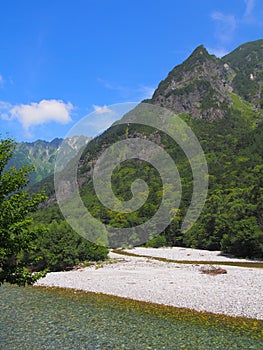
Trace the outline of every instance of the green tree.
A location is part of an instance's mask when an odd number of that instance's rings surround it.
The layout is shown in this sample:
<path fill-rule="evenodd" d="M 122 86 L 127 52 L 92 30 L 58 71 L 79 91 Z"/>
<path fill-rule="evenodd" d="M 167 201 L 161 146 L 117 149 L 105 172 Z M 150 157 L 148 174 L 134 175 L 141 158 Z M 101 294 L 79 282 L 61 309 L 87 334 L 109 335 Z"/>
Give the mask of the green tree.
<path fill-rule="evenodd" d="M 47 232 L 38 235 L 36 248 L 31 251 L 29 256 L 33 259 L 32 269 L 38 271 L 47 268 L 51 271 L 59 271 L 69 269 L 78 264 L 85 261 L 95 261 L 104 260 L 107 258 L 108 250 L 106 247 L 96 245 L 86 240 L 73 230 L 66 221 L 58 221 L 54 220 L 49 224 L 47 224 Z"/>
<path fill-rule="evenodd" d="M 33 169 L 25 165 L 18 170 L 13 167 L 6 171 L 6 166 L 13 154 L 16 144 L 12 139 L 9 138 L 0 140 L 0 285 L 6 282 L 19 285 L 32 284 L 39 278 L 43 276 L 44 272 L 32 274 L 27 268 L 27 262 L 21 260 L 21 255 L 27 252 L 32 246 L 35 238 L 41 227 L 33 227 L 31 214 L 37 210 L 39 203 L 45 200 L 44 193 L 39 193 L 31 196 L 26 189 L 29 179 L 29 174 Z"/>

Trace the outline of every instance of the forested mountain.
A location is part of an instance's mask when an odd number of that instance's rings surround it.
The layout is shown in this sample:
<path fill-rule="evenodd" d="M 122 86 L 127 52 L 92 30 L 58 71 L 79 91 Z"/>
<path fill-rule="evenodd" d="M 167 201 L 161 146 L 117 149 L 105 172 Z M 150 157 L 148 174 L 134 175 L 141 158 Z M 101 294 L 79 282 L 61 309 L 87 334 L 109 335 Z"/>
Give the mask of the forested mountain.
<path fill-rule="evenodd" d="M 240 46 L 229 54 L 222 58 L 222 62 L 229 65 L 233 68 L 235 74 L 234 74 L 232 79 L 231 84 L 233 88 L 233 92 L 239 95 L 247 101 L 252 103 L 253 108 L 256 110 L 262 110 L 263 106 L 262 84 L 263 80 L 263 43 L 262 39 L 257 41 L 248 43 Z"/>
<path fill-rule="evenodd" d="M 180 229 L 182 221 L 191 200 L 193 185 L 191 167 L 187 158 L 178 145 L 166 134 L 147 126 L 123 124 L 113 126 L 89 143 L 83 153 L 78 166 L 78 177 L 82 200 L 94 217 L 113 227 L 131 227 L 141 224 L 154 214 L 160 205 L 162 184 L 157 172 L 150 164 L 137 159 L 124 162 L 118 166 L 112 177 L 112 190 L 120 200 L 127 200 L 131 198 L 130 184 L 137 178 L 145 180 L 149 188 L 149 196 L 144 205 L 134 212 L 121 214 L 102 205 L 96 196 L 91 176 L 94 168 L 95 161 L 106 148 L 120 140 L 141 138 L 153 141 L 165 149 L 173 159 L 179 171 L 182 184 L 182 198 L 180 208 L 176 213 L 172 222 L 158 237 L 153 237 L 149 234 L 147 244 L 155 246 L 164 245 L 176 245 L 215 250 L 244 257 L 263 257 L 263 103 L 263 39 L 253 42 L 244 44 L 221 59 L 209 54 L 203 46 L 199 46 L 185 62 L 175 67 L 159 85 L 152 98 L 144 102 L 172 110 L 189 125 L 197 137 L 204 151 L 207 160 L 209 173 L 209 186 L 207 200 L 199 219 L 189 231 L 182 233 Z M 38 219 L 49 225 L 57 225 L 56 232 L 63 226 L 63 232 L 67 231 L 65 222 L 54 202 L 54 194 L 50 193 L 49 207 L 39 210 Z M 138 237 L 133 237 L 135 246 L 138 242 Z"/>
<path fill-rule="evenodd" d="M 57 152 L 63 141 L 63 138 L 56 138 L 50 142 L 42 140 L 38 140 L 34 142 L 21 142 L 17 144 L 14 154 L 8 165 L 9 167 L 14 166 L 18 168 L 24 165 L 33 166 L 35 170 L 31 173 L 30 180 L 30 186 L 40 181 L 50 175 L 53 174 Z M 65 142 L 68 146 L 67 150 L 69 154 L 77 147 L 84 145 L 91 139 L 83 136 L 82 136 L 65 139 Z"/>

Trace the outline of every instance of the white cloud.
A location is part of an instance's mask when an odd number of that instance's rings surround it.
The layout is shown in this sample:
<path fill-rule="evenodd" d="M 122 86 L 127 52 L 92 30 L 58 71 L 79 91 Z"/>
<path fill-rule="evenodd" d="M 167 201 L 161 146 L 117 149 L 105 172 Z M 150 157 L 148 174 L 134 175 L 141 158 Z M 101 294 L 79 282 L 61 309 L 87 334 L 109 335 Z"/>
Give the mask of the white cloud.
<path fill-rule="evenodd" d="M 217 42 L 217 46 L 212 48 L 209 48 L 208 51 L 218 57 L 222 57 L 228 53 L 228 51 L 225 47 L 233 40 L 235 32 L 237 28 L 238 20 L 235 15 L 231 14 L 225 14 L 221 12 L 217 11 L 214 11 L 211 15 L 211 19 L 215 22 L 216 26 L 215 31 L 215 37 Z"/>
<path fill-rule="evenodd" d="M 232 39 L 237 26 L 237 21 L 235 16 L 233 15 L 226 15 L 221 12 L 216 11 L 211 14 L 211 18 L 217 23 L 216 33 L 215 34 L 217 39 L 223 44 L 230 42 Z"/>
<path fill-rule="evenodd" d="M 1 88 L 4 84 L 4 79 L 2 75 L 0 73 L 0 86 Z"/>
<path fill-rule="evenodd" d="M 103 106 L 93 105 L 94 111 L 99 114 L 103 114 L 109 112 L 111 112 L 111 109 L 105 105 Z"/>
<path fill-rule="evenodd" d="M 222 48 L 218 47 L 220 48 L 207 48 L 208 52 L 211 54 L 215 55 L 215 56 L 220 58 L 226 55 L 227 53 L 228 55 L 228 51 L 226 49 Z"/>
<path fill-rule="evenodd" d="M 257 0 L 243 0 L 244 7 L 244 11 L 241 15 L 233 14 L 225 14 L 219 11 L 215 11 L 210 15 L 211 19 L 215 22 L 215 37 L 217 42 L 217 46 L 213 48 L 210 48 L 210 52 L 214 53 L 217 57 L 221 57 L 228 53 L 227 47 L 229 43 L 233 42 L 236 33 L 240 26 L 247 25 L 259 26 L 262 27 L 263 23 L 262 18 L 258 19 L 254 16 L 256 16 L 255 5 L 256 7 Z"/>
<path fill-rule="evenodd" d="M 81 121 L 74 126 L 74 135 L 80 134 L 94 137 L 99 135 L 117 121 L 121 119 L 126 114 L 137 106 L 137 102 L 127 102 L 123 103 L 120 103 L 108 106 L 103 106 L 93 105 L 94 111 L 85 116 Z"/>
<path fill-rule="evenodd" d="M 251 15 L 253 11 L 255 6 L 256 0 L 244 0 L 245 2 L 246 7 L 245 11 L 244 16 L 247 17 Z"/>
<path fill-rule="evenodd" d="M 94 111 L 95 112 L 90 115 L 86 116 L 85 126 L 89 129 L 92 128 L 92 134 L 96 134 L 100 133 L 110 127 L 118 118 L 118 114 L 114 110 L 107 106 L 106 105 L 102 106 L 97 105 L 93 105 Z"/>
<path fill-rule="evenodd" d="M 255 11 L 256 1 L 257 0 L 244 0 L 245 6 L 245 10 L 243 16 L 243 18 L 239 21 L 243 24 L 250 25 L 258 27 L 262 27 L 263 26 L 262 15 L 260 11 Z M 259 6 L 258 9 L 259 10 L 260 10 Z"/>
<path fill-rule="evenodd" d="M 9 103 L 4 101 L 0 101 L 0 111 L 5 110 L 7 110 L 11 108 L 13 106 Z"/>
<path fill-rule="evenodd" d="M 7 120 L 15 120 L 19 121 L 22 125 L 25 131 L 29 134 L 29 129 L 34 126 L 40 125 L 51 122 L 56 122 L 61 124 L 65 124 L 71 121 L 70 113 L 74 106 L 70 103 L 65 103 L 60 100 L 43 100 L 38 103 L 33 102 L 33 103 L 28 104 L 12 105 L 4 101 L 0 101 L 1 118 Z"/>
<path fill-rule="evenodd" d="M 121 97 L 126 99 L 138 101 L 149 98 L 151 98 L 153 93 L 156 89 L 154 87 L 145 85 L 141 85 L 136 87 L 130 87 L 112 83 L 106 80 L 99 78 L 98 81 L 106 88 L 110 90 L 114 90 L 119 92 Z"/>

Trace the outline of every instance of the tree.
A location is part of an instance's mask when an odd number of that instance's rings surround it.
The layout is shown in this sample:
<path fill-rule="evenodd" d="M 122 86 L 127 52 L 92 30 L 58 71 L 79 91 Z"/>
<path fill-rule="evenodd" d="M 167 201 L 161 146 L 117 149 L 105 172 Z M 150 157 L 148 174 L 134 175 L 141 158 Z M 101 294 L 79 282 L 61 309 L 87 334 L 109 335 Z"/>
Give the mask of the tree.
<path fill-rule="evenodd" d="M 35 221 L 38 226 L 41 221 L 48 230 L 42 234 L 38 234 L 35 247 L 28 254 L 25 258 L 29 258 L 32 262 L 30 266 L 33 271 L 40 271 L 47 268 L 50 271 L 59 271 L 73 268 L 75 266 L 86 261 L 95 261 L 104 260 L 107 258 L 108 250 L 106 247 L 97 245 L 90 242 L 72 229 L 70 225 L 62 218 L 59 218 L 52 220 L 52 215 L 56 216 L 56 211 L 60 211 L 58 207 L 50 207 L 47 209 L 39 210 L 34 216 Z M 92 230 L 95 227 L 91 227 Z"/>
<path fill-rule="evenodd" d="M 35 238 L 39 231 L 41 231 L 41 227 L 32 226 L 32 219 L 31 214 L 37 210 L 39 204 L 45 200 L 46 196 L 42 193 L 31 195 L 25 189 L 29 181 L 29 174 L 33 169 L 25 165 L 18 170 L 12 167 L 7 171 L 6 166 L 13 154 L 16 144 L 12 139 L 8 138 L 0 140 L 0 285 L 6 282 L 21 285 L 32 284 L 38 279 L 43 276 L 46 272 L 32 273 L 27 269 L 27 262 L 20 257 L 31 249 Z"/>

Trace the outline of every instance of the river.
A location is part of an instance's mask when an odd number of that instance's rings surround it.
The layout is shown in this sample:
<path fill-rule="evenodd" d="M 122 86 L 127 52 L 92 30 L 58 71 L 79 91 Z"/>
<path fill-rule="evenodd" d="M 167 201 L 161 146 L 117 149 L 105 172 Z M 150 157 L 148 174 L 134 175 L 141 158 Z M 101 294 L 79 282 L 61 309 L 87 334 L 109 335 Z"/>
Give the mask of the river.
<path fill-rule="evenodd" d="M 31 287 L 20 287 L 5 285 L 0 287 L 0 304 L 1 308 L 0 323 L 0 349 L 5 350 L 13 349 L 20 350 L 54 349 L 117 350 L 132 349 L 140 350 L 153 349 L 157 350 L 166 349 L 174 350 L 181 349 L 262 349 L 263 322 L 201 313 L 134 301 L 126 299 L 56 288 L 52 289 Z"/>

